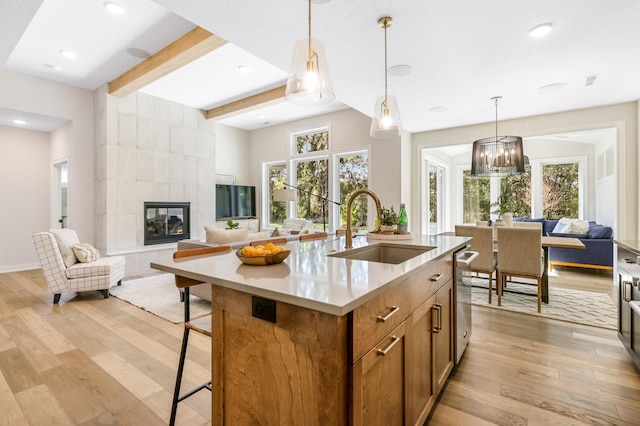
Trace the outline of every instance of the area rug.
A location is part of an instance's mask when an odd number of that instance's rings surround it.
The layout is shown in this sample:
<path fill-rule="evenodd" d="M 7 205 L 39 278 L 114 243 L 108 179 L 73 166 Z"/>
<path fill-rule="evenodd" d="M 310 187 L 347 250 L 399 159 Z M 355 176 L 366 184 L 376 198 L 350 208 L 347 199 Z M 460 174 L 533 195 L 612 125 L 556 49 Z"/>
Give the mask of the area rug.
<path fill-rule="evenodd" d="M 497 294 L 495 294 L 495 286 L 491 305 L 488 304 L 488 280 L 480 278 L 473 278 L 472 297 L 472 304 L 474 305 L 500 309 L 558 320 L 615 330 L 617 329 L 617 310 L 609 295 L 601 293 L 560 288 L 549 286 L 549 304 L 542 304 L 541 313 L 537 313 L 537 289 L 535 285 L 520 284 L 510 282 L 502 298 L 502 306 L 498 307 Z"/>
<path fill-rule="evenodd" d="M 115 297 L 147 311 L 173 323 L 180 323 L 184 321 L 184 306 L 180 299 L 179 291 L 176 286 L 173 274 L 158 274 L 137 279 L 123 281 L 122 285 L 110 288 L 110 294 Z M 190 308 L 191 318 L 196 318 L 211 313 L 211 303 L 195 296 L 190 296 Z"/>

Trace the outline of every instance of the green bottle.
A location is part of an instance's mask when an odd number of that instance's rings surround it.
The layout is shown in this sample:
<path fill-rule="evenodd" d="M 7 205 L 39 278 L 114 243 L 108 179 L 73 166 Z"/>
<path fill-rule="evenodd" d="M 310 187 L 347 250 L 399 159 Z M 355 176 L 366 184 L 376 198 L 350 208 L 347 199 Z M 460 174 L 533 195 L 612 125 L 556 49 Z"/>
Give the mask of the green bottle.
<path fill-rule="evenodd" d="M 399 212 L 398 217 L 397 229 L 402 232 L 407 233 L 408 231 L 408 219 L 404 203 L 401 203 Z"/>

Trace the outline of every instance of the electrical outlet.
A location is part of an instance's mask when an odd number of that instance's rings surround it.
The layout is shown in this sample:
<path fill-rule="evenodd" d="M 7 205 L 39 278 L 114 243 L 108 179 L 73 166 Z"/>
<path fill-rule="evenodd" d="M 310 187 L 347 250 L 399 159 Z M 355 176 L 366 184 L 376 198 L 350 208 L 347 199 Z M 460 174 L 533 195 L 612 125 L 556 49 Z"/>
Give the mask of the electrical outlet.
<path fill-rule="evenodd" d="M 252 296 L 252 316 L 269 322 L 276 323 L 276 302 L 272 300 L 262 298 L 256 296 Z"/>

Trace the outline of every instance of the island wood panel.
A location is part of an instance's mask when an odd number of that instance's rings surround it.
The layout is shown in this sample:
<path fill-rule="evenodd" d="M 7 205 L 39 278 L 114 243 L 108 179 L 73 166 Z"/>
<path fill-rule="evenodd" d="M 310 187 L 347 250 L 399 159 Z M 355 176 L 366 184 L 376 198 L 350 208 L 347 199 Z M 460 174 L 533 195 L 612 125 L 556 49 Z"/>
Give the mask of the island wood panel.
<path fill-rule="evenodd" d="M 212 404 L 212 425 L 247 424 L 274 425 L 290 424 L 303 425 L 343 425 L 348 423 L 348 379 L 347 317 L 332 315 L 280 302 L 276 303 L 276 324 L 251 316 L 252 299 L 250 294 L 212 285 L 213 334 L 212 343 L 212 373 L 213 381 Z"/>

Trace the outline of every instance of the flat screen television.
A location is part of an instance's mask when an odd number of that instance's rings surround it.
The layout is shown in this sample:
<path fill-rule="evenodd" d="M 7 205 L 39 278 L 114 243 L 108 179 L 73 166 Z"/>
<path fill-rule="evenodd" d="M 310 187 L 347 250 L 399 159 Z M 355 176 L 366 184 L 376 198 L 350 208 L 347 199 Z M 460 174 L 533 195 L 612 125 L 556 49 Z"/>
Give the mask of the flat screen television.
<path fill-rule="evenodd" d="M 256 218 L 256 211 L 255 186 L 216 184 L 216 220 L 241 219 Z"/>

